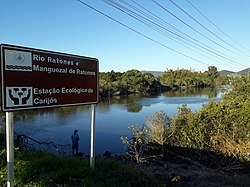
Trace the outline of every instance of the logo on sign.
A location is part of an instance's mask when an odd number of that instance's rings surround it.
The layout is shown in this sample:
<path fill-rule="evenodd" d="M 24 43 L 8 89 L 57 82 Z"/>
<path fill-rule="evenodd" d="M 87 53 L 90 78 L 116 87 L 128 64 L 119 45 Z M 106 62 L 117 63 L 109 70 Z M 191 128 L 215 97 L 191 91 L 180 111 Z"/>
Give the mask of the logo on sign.
<path fill-rule="evenodd" d="M 32 87 L 6 87 L 6 106 L 9 107 L 29 106 L 33 105 L 33 98 Z"/>
<path fill-rule="evenodd" d="M 32 71 L 32 54 L 29 52 L 18 51 L 12 50 L 5 50 L 5 70 L 20 71 Z"/>
<path fill-rule="evenodd" d="M 23 54 L 19 53 L 18 53 L 16 57 L 16 61 L 22 63 L 25 61 L 25 56 Z"/>

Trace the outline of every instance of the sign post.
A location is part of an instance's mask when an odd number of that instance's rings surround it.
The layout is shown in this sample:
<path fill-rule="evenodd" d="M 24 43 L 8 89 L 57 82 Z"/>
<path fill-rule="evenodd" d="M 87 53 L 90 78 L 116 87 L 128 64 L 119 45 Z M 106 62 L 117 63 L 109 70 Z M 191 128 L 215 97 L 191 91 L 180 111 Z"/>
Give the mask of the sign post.
<path fill-rule="evenodd" d="M 6 129 L 7 149 L 8 177 L 8 184 L 13 186 L 14 172 L 14 154 L 13 147 L 14 143 L 13 128 L 13 111 L 58 107 L 82 105 L 83 104 L 92 104 L 91 137 L 91 149 L 90 166 L 94 168 L 94 146 L 95 112 L 95 106 L 98 102 L 99 94 L 98 79 L 99 71 L 99 64 L 98 59 L 93 58 L 44 50 L 3 44 L 0 45 L 1 62 L 1 108 L 3 112 L 6 112 L 7 125 Z"/>
<path fill-rule="evenodd" d="M 11 112 L 7 112 L 6 115 L 6 138 L 7 156 L 7 187 L 13 187 L 14 185 L 14 139 L 13 122 L 13 113 Z"/>
<path fill-rule="evenodd" d="M 90 167 L 93 168 L 95 167 L 95 104 L 92 104 L 91 107 L 92 112 L 91 119 L 91 134 L 90 149 Z"/>

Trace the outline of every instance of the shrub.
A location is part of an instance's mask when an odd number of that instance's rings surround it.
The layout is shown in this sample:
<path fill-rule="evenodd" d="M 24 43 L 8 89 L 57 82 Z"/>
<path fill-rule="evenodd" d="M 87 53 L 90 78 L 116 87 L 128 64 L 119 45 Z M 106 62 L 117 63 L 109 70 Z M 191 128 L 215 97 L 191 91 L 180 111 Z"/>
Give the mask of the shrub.
<path fill-rule="evenodd" d="M 157 112 L 152 116 L 147 117 L 146 120 L 146 124 L 149 129 L 148 132 L 150 142 L 151 141 L 159 144 L 163 146 L 166 141 L 173 133 L 171 126 L 170 119 L 164 111 L 160 111 L 158 112 Z"/>
<path fill-rule="evenodd" d="M 207 150 L 226 154 L 232 156 L 249 159 L 250 151 L 250 95 L 250 82 L 245 80 L 247 79 L 242 77 L 242 82 L 238 80 L 234 86 L 234 89 L 225 96 L 222 101 L 218 101 L 212 100 L 197 112 L 193 113 L 183 105 L 171 121 L 176 128 L 174 134 L 168 142 L 170 145 Z"/>
<path fill-rule="evenodd" d="M 141 126 L 141 128 L 137 125 L 131 125 L 129 128 L 132 132 L 133 137 L 130 139 L 127 137 L 121 137 L 122 142 L 125 144 L 127 152 L 126 153 L 131 159 L 136 161 L 137 163 L 141 163 L 146 162 L 145 152 L 148 150 L 149 137 L 148 136 L 148 130 L 144 127 L 143 129 Z"/>

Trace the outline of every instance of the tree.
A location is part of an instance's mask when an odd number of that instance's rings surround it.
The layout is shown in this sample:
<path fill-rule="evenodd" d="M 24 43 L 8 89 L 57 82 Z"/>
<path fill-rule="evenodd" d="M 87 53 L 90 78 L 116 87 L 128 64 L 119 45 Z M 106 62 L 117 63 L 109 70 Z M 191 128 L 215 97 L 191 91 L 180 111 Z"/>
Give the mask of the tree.
<path fill-rule="evenodd" d="M 164 111 L 160 111 L 158 112 L 157 112 L 152 116 L 146 118 L 146 124 L 149 129 L 148 134 L 151 141 L 161 145 L 162 147 L 162 154 L 164 154 L 164 150 L 163 146 L 167 139 L 173 134 L 171 126 L 170 119 Z"/>
<path fill-rule="evenodd" d="M 161 75 L 160 80 L 161 84 L 166 86 L 173 87 L 174 87 L 175 83 L 175 74 L 174 70 L 170 69 L 166 71 Z"/>
<path fill-rule="evenodd" d="M 109 96 L 118 91 L 119 89 L 119 81 L 122 74 L 123 73 L 118 72 L 114 72 L 113 70 L 110 72 L 100 73 L 99 76 L 100 80 L 99 81 L 99 94 L 102 96 Z"/>
<path fill-rule="evenodd" d="M 137 70 L 130 70 L 126 72 L 122 75 L 122 82 L 129 92 L 134 93 L 139 92 L 143 92 L 143 76 L 141 72 Z"/>
<path fill-rule="evenodd" d="M 172 88 L 177 87 L 200 87 L 213 86 L 215 85 L 215 81 L 219 76 L 219 74 L 216 67 L 212 66 L 210 66 L 207 71 L 203 73 L 201 72 L 196 72 L 192 70 L 183 69 L 171 70 L 173 69 L 168 70 L 161 75 L 163 76 L 160 76 L 160 83 L 165 86 L 168 86 Z"/>
<path fill-rule="evenodd" d="M 209 70 L 204 72 L 206 79 L 206 81 L 205 79 L 207 85 L 214 87 L 215 85 L 216 80 L 219 76 L 219 72 L 218 72 L 216 67 L 214 66 L 209 66 L 208 69 Z"/>
<path fill-rule="evenodd" d="M 209 66 L 208 69 L 207 73 L 209 74 L 207 75 L 213 79 L 220 77 L 219 76 L 219 72 L 218 72 L 216 67 L 214 66 Z"/>

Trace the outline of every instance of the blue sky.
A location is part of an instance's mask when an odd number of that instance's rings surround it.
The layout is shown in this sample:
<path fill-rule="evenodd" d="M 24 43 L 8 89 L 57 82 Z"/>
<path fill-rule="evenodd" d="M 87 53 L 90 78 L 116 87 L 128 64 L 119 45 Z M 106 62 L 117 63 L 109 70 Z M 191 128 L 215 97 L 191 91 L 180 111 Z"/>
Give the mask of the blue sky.
<path fill-rule="evenodd" d="M 250 13 L 249 9 L 250 5 L 250 0 L 172 0 L 181 8 L 202 25 L 200 25 L 184 13 L 168 0 L 156 0 L 156 4 L 151 0 L 136 1 L 140 6 L 149 11 L 168 24 L 170 24 L 186 35 L 198 42 L 203 48 L 198 48 L 196 43 L 184 43 L 178 38 L 174 40 L 170 39 L 171 35 L 166 30 L 166 26 L 150 19 L 150 23 L 154 22 L 156 31 L 111 6 L 104 1 L 100 0 L 81 0 L 85 3 L 108 16 L 109 18 L 103 15 L 75 0 L 0 0 L 0 43 L 10 44 L 73 54 L 98 58 L 100 63 L 100 72 L 113 70 L 123 72 L 131 69 L 144 70 L 164 71 L 167 69 L 175 69 L 179 68 L 192 69 L 198 71 L 205 71 L 209 65 L 215 66 L 220 70 L 227 69 L 225 70 L 238 71 L 250 67 Z M 204 15 L 230 37 L 229 38 L 215 27 L 194 8 L 191 4 L 195 6 Z M 125 6 L 124 2 L 127 2 L 135 6 L 140 7 L 129 0 L 115 0 L 112 2 L 121 3 Z M 175 16 L 171 16 L 166 10 L 170 11 Z"/>

